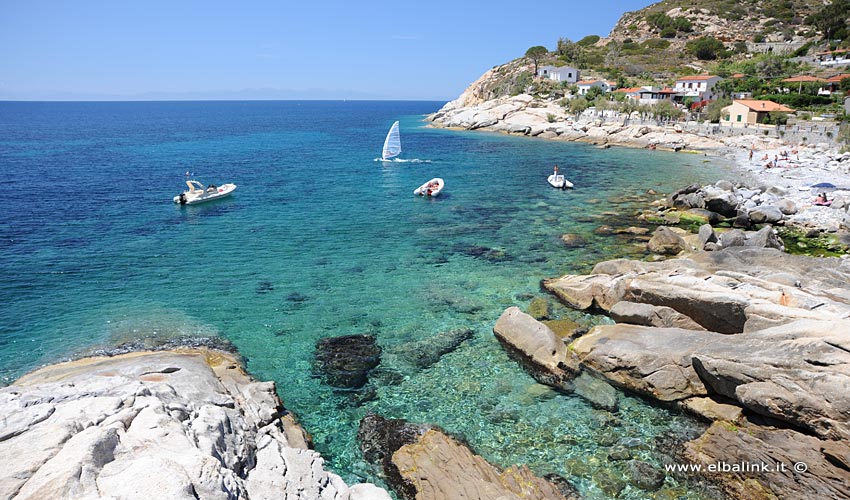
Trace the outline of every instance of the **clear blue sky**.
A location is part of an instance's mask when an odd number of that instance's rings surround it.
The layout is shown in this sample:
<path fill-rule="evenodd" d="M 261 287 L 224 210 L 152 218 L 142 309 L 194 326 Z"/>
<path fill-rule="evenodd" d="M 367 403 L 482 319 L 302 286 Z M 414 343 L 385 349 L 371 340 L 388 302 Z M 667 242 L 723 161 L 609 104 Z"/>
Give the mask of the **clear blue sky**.
<path fill-rule="evenodd" d="M 606 36 L 622 13 L 648 6 L 652 0 L 616 0 L 531 2 L 492 0 L 355 1 L 267 0 L 246 1 L 148 0 L 142 1 L 0 0 L 0 99 L 88 100 L 93 99 L 238 99 L 242 98 L 349 99 L 453 99 L 490 67 L 521 57 L 527 48 L 538 44 L 554 50 L 559 36 L 577 40 L 591 33 Z"/>

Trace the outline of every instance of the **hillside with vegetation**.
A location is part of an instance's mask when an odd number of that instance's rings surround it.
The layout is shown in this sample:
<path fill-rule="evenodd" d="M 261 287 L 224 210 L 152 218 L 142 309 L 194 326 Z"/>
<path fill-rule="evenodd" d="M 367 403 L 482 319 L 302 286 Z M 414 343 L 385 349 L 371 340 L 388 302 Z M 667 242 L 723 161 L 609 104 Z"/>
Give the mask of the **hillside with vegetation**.
<path fill-rule="evenodd" d="M 711 0 L 700 2 L 698 8 L 682 0 L 663 0 L 638 11 L 625 13 L 606 38 L 592 34 L 576 41 L 560 37 L 553 45 L 529 47 L 524 56 L 491 69 L 469 87 L 452 106 L 468 106 L 502 97 L 528 94 L 547 100 L 559 100 L 571 112 L 580 112 L 590 106 L 629 112 L 636 111 L 675 118 L 679 112 L 674 109 L 646 109 L 615 93 L 604 95 L 595 88 L 588 95 L 578 96 L 575 85 L 535 77 L 537 68 L 545 65 L 574 67 L 580 70 L 582 79 L 614 81 L 619 88 L 649 86 L 662 87 L 671 86 L 682 76 L 710 73 L 725 78 L 718 87 L 726 97 L 713 104 L 703 116 L 718 120 L 721 107 L 730 103 L 729 96 L 746 91 L 752 98 L 772 99 L 795 109 L 809 111 L 799 115 L 805 119 L 815 113 L 843 116 L 842 96 L 850 90 L 850 80 L 843 81 L 832 95 L 818 95 L 823 84 L 818 82 L 793 84 L 793 93 L 782 80 L 799 74 L 824 78 L 833 77 L 838 73 L 850 73 L 850 66 L 824 69 L 815 59 L 816 53 L 850 47 L 850 0 L 835 0 L 828 4 L 820 0 Z"/>

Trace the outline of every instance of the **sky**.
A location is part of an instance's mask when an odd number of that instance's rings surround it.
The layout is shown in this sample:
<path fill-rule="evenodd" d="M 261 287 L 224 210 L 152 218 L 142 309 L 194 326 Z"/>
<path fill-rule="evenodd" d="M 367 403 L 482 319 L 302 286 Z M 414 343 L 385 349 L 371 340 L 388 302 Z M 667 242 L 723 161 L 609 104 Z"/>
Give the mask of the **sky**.
<path fill-rule="evenodd" d="M 59 0 L 0 0 L 0 100 L 149 100 L 172 99 L 307 99 L 452 100 L 488 69 L 522 56 L 530 46 L 542 45 L 554 51 L 559 37 L 577 41 L 587 35 L 607 35 L 623 12 L 637 10 L 651 4 L 653 0 L 616 0 L 531 2 L 492 0 L 355 1 L 267 0 L 222 1 L 170 0 L 121 1 Z"/>

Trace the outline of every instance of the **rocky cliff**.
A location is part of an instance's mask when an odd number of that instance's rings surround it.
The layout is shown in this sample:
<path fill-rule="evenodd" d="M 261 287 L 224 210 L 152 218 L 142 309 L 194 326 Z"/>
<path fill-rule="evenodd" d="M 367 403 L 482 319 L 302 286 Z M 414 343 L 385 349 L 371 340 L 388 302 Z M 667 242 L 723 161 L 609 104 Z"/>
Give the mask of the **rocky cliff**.
<path fill-rule="evenodd" d="M 390 500 L 387 492 L 368 483 L 349 486 L 338 476 L 324 469 L 322 458 L 308 447 L 308 437 L 278 400 L 273 382 L 257 382 L 246 374 L 234 357 L 221 351 L 197 350 L 132 353 L 109 358 L 89 358 L 42 368 L 0 391 L 0 498 L 17 499 L 86 498 L 137 499 L 221 499 Z"/>

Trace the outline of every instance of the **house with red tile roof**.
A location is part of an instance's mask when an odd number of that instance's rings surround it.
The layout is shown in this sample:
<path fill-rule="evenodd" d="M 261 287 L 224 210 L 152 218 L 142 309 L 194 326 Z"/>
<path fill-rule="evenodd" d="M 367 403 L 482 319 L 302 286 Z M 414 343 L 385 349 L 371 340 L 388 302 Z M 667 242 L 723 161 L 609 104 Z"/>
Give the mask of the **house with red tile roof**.
<path fill-rule="evenodd" d="M 760 100 L 743 99 L 739 100 L 734 100 L 732 104 L 723 108 L 721 125 L 736 126 L 752 125 L 764 122 L 771 112 L 779 112 L 792 113 L 794 110 L 783 105 L 767 100 Z"/>
<path fill-rule="evenodd" d="M 612 81 L 592 80 L 583 80 L 577 82 L 578 92 L 579 95 L 586 95 L 589 90 L 594 87 L 602 88 L 603 93 L 607 93 L 611 91 L 617 87 L 617 83 Z"/>

